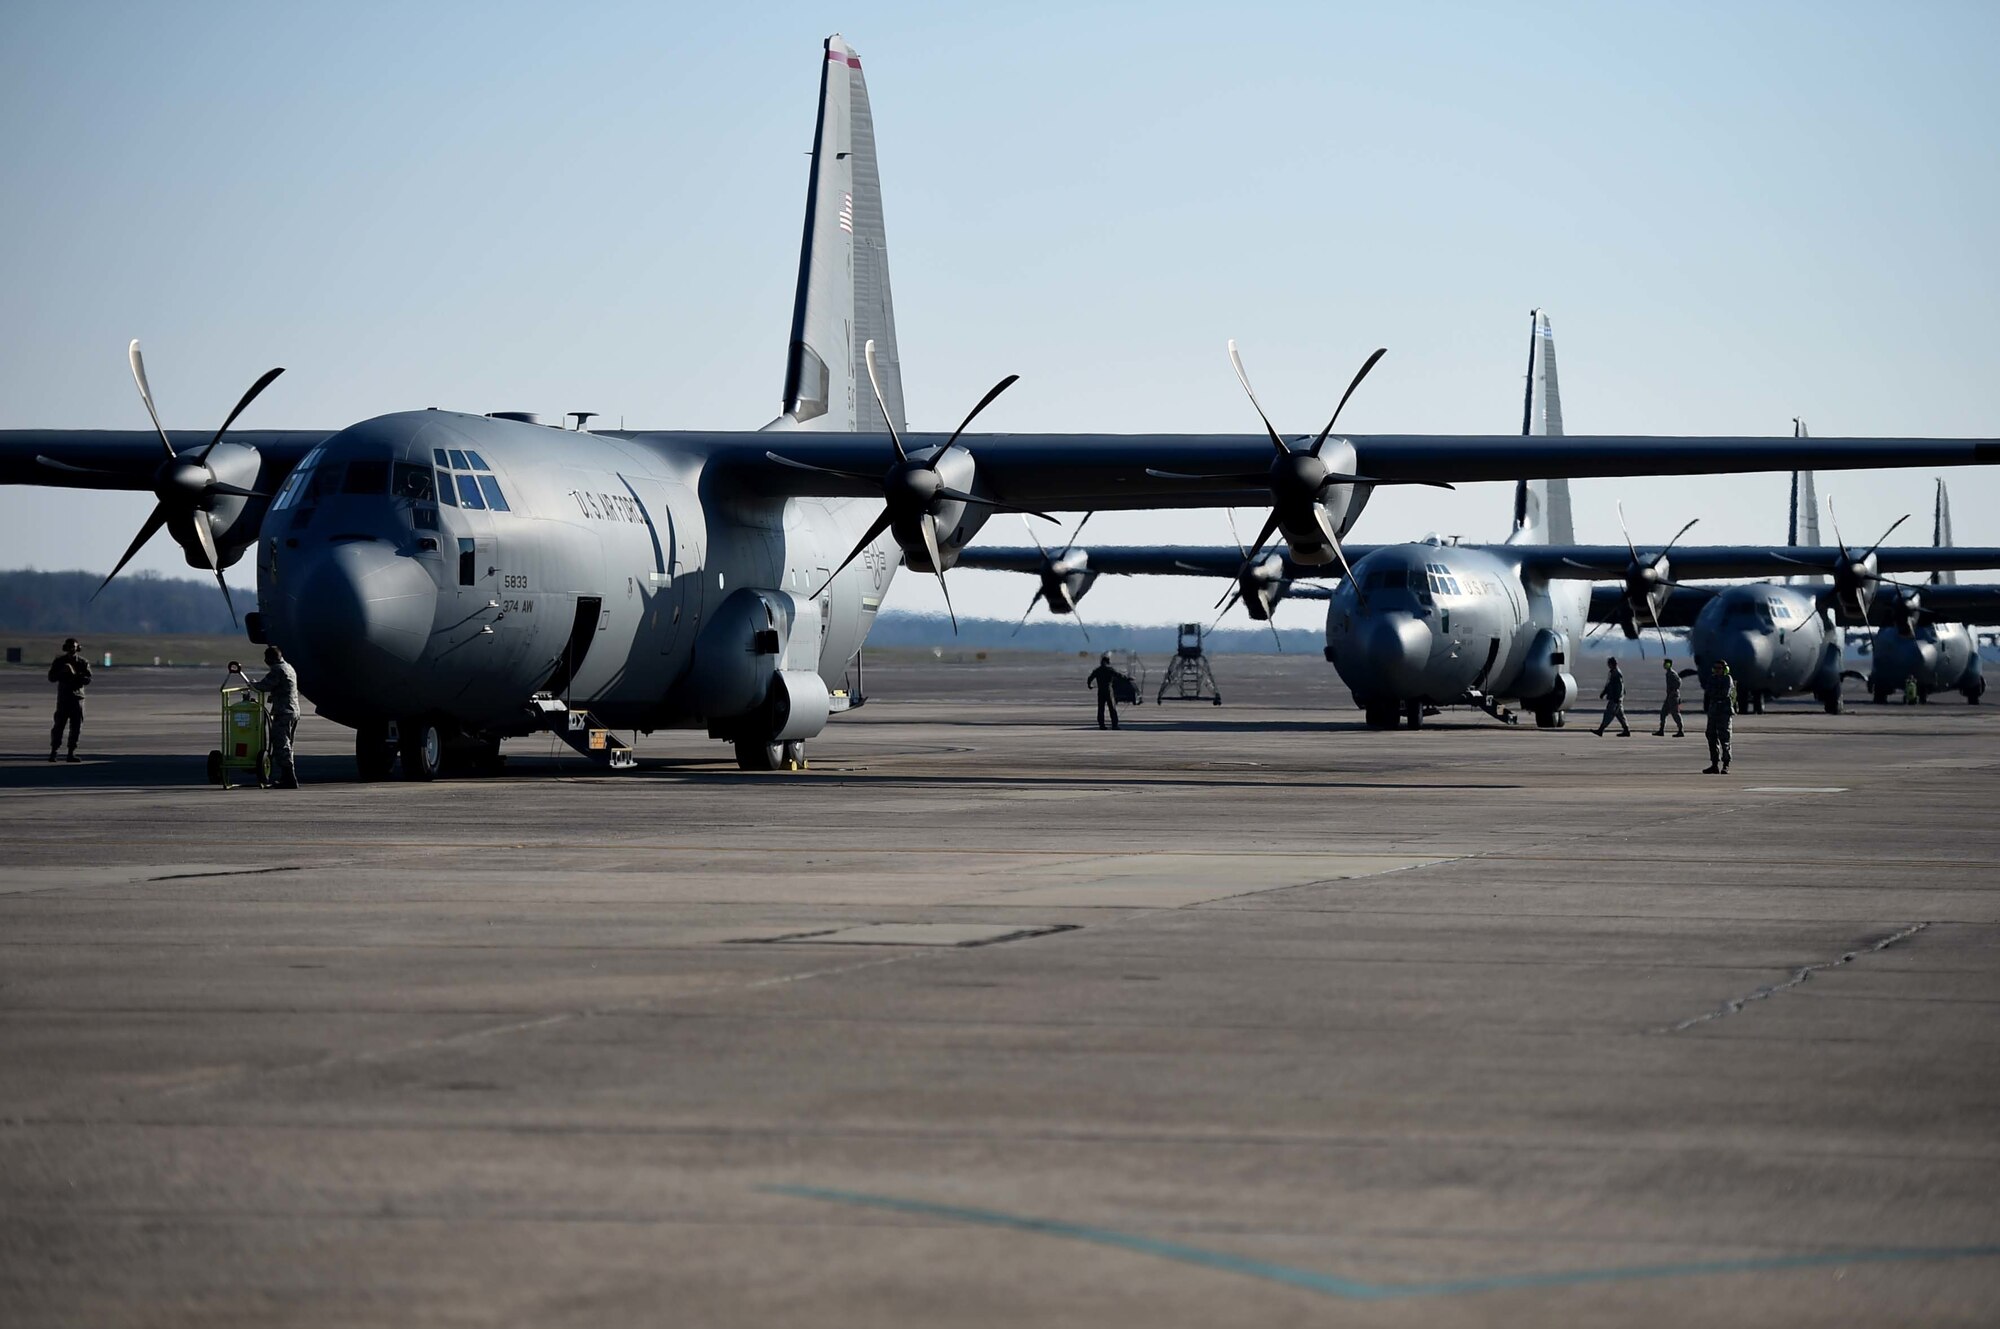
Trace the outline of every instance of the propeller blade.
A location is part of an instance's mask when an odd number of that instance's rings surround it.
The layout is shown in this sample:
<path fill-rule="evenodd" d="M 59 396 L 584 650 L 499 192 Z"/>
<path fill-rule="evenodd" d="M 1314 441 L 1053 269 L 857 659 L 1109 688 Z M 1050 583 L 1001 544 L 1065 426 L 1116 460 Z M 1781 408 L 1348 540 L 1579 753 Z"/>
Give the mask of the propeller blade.
<path fill-rule="evenodd" d="M 1830 523 L 1833 527 L 1837 543 L 1844 553 L 1848 550 L 1840 530 L 1833 498 L 1830 494 L 1827 499 L 1827 505 Z"/>
<path fill-rule="evenodd" d="M 196 459 L 205 462 L 208 454 L 221 439 L 231 425 L 265 388 L 285 371 L 283 367 L 276 367 L 267 371 L 244 394 Z"/>
<path fill-rule="evenodd" d="M 1061 553 L 1067 554 L 1075 545 L 1083 528 L 1095 513 L 1094 509 L 1085 514 L 1072 531 Z"/>
<path fill-rule="evenodd" d="M 205 493 L 248 498 L 265 498 L 270 496 L 262 492 L 218 481 L 211 481 L 206 488 Z"/>
<path fill-rule="evenodd" d="M 932 568 L 938 570 L 941 577 L 942 562 L 939 536 L 935 517 L 925 513 L 920 519 L 919 527 L 924 545 Z"/>
<path fill-rule="evenodd" d="M 156 503 L 150 515 L 124 554 L 90 598 L 94 600 L 152 537 L 166 524 L 167 516 L 164 505 Z"/>
<path fill-rule="evenodd" d="M 1694 525 L 1698 524 L 1699 518 L 1688 521 L 1667 544 L 1660 557 L 1664 558 L 1670 552 L 1672 548 Z"/>
<path fill-rule="evenodd" d="M 1274 638 L 1274 642 L 1279 653 L 1284 653 L 1281 635 L 1275 624 L 1274 615 L 1267 617 L 1266 622 Z"/>
<path fill-rule="evenodd" d="M 1778 561 L 1792 565 L 1811 568 L 1821 568 L 1818 564 L 1781 554 L 1774 554 L 1773 557 Z"/>
<path fill-rule="evenodd" d="M 1586 571 L 1598 571 L 1594 566 L 1568 557 L 1565 557 L 1559 561 L 1564 565 Z"/>
<path fill-rule="evenodd" d="M 1622 499 L 1615 501 L 1615 506 L 1618 516 L 1621 529 L 1621 534 L 1627 544 L 1631 559 L 1634 564 L 1642 562 L 1630 535 L 1622 507 Z"/>
<path fill-rule="evenodd" d="M 1332 416 L 1310 449 L 1312 455 L 1317 456 L 1348 400 L 1375 365 L 1386 353 L 1386 347 L 1376 349 L 1367 359 L 1353 378 L 1338 404 Z"/>
<path fill-rule="evenodd" d="M 45 455 L 37 454 L 34 460 L 39 464 L 52 469 L 68 473 L 112 476 L 123 475 L 123 472 L 80 466 L 60 461 Z"/>
<path fill-rule="evenodd" d="M 1018 635 L 1032 614 L 1034 608 L 1041 598 L 1038 592 L 1030 601 L 1027 608 L 1010 637 Z"/>
<path fill-rule="evenodd" d="M 226 605 L 231 616 L 233 626 L 241 625 L 234 609 L 232 597 L 221 569 L 217 568 L 215 573 L 218 584 L 224 596 Z"/>
<path fill-rule="evenodd" d="M 974 407 L 949 437 L 945 445 L 947 449 L 952 446 L 963 431 L 988 405 L 1018 380 L 1020 375 L 1010 374 L 997 383 Z"/>
<path fill-rule="evenodd" d="M 868 375 L 872 390 L 890 434 L 891 440 L 900 461 L 907 461 L 907 453 L 898 434 L 881 389 L 877 368 L 874 342 L 872 338 L 865 343 L 864 354 Z"/>
<path fill-rule="evenodd" d="M 1261 530 L 1249 553 L 1244 556 L 1246 564 L 1254 559 L 1278 528 L 1279 524 L 1279 515 L 1275 507 Z"/>
<path fill-rule="evenodd" d="M 1232 584 L 1216 602 L 1213 607 L 1219 608 L 1225 615 L 1235 598 L 1240 597 L 1241 591 L 1240 585 Z M 1176 566 L 1186 566 L 1178 564 Z"/>
<path fill-rule="evenodd" d="M 945 576 L 942 572 L 938 572 L 937 577 L 943 597 L 947 606 L 948 615 L 952 624 L 954 636 L 956 636 L 958 631 L 954 609 L 950 598 Z"/>
<path fill-rule="evenodd" d="M 1275 448 L 1280 456 L 1289 456 L 1291 451 L 1271 423 L 1249 382 L 1235 340 L 1231 338 L 1227 344 L 1229 358 L 1239 382 L 1262 421 Z"/>
<path fill-rule="evenodd" d="M 129 363 L 143 402 L 159 436 L 168 459 L 172 460 L 177 455 L 167 437 L 156 410 L 147 380 L 139 341 L 135 338 L 130 344 L 128 352 Z"/>
<path fill-rule="evenodd" d="M 886 507 L 849 553 L 833 571 L 819 588 L 813 592 L 812 598 L 817 598 L 833 580 L 888 528 L 892 519 L 890 513 Z"/>
<path fill-rule="evenodd" d="M 219 573 L 221 567 L 219 557 L 208 522 L 203 512 L 196 510 L 192 514 L 192 522 L 198 541 L 207 560 L 206 567 Z"/>
<path fill-rule="evenodd" d="M 1248 474 L 1244 473 L 1226 473 L 1198 474 L 1171 472 L 1149 467 L 1144 472 L 1149 477 L 1168 481 L 1214 483 L 1228 482 L 1241 484 L 1247 487 L 1266 485 L 1269 478 L 1267 473 Z"/>
<path fill-rule="evenodd" d="M 1229 603 L 1217 602 L 1221 606 L 1220 611 L 1208 630 L 1212 634 L 1234 606 L 1235 600 L 1241 596 L 1239 591 L 1233 589 L 1222 598 Z"/>
<path fill-rule="evenodd" d="M 827 467 L 790 458 L 768 450 L 764 457 L 769 461 L 799 470 L 824 474 L 858 481 L 879 488 L 883 478 L 879 475 L 871 475 L 840 469 Z"/>
<path fill-rule="evenodd" d="M 1023 524 L 1035 545 L 1045 565 L 1052 565 L 1052 561 L 1046 548 L 1042 546 L 1039 537 L 1032 526 L 1028 521 L 1026 514 L 1022 514 Z"/>
<path fill-rule="evenodd" d="M 1182 560 L 1175 560 L 1172 565 L 1189 573 L 1202 576 L 1212 575 L 1212 569 L 1201 567 Z"/>
<path fill-rule="evenodd" d="M 1353 583 L 1353 571 L 1341 544 L 1337 534 L 1330 534 L 1333 548 L 1348 581 Z"/>
<path fill-rule="evenodd" d="M 1235 522 L 1233 518 L 1233 509 L 1224 508 L 1225 516 L 1234 542 L 1237 546 L 1240 554 L 1247 563 L 1249 554 L 1243 545 Z"/>
<path fill-rule="evenodd" d="M 1073 605 L 1070 612 L 1087 644 L 1091 641 L 1090 635 L 1077 607 Z"/>
<path fill-rule="evenodd" d="M 1891 524 L 1878 540 L 1862 555 L 1862 559 L 1872 556 L 1886 541 L 1891 534 L 1902 524 L 1908 520 L 1910 514 L 1906 513 Z"/>
<path fill-rule="evenodd" d="M 996 510 L 1034 516 L 1058 525 L 1057 518 L 1041 511 L 971 494 L 965 491 L 944 487 L 935 492 L 938 498 L 970 504 L 987 506 Z"/>

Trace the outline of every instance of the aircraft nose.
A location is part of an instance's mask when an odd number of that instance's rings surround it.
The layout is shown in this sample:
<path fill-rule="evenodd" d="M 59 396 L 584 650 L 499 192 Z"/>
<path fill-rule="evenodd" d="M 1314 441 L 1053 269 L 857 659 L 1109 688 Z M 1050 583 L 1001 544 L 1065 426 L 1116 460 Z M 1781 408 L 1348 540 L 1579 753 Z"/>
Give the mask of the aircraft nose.
<path fill-rule="evenodd" d="M 390 545 L 372 541 L 355 541 L 330 546 L 299 572 L 295 597 L 297 629 L 311 661 L 319 670 L 361 667 L 387 660 L 409 665 L 420 656 L 432 632 L 437 593 L 433 577 L 417 560 L 399 555 Z"/>
<path fill-rule="evenodd" d="M 1741 633 L 1733 635 L 1722 654 L 1739 680 L 1757 681 L 1766 677 L 1773 665 L 1775 648 L 1772 638 L 1762 634 Z"/>
<path fill-rule="evenodd" d="M 1406 612 L 1391 611 L 1370 616 L 1361 636 L 1362 652 L 1379 681 L 1398 696 L 1413 696 L 1421 691 L 1423 673 L 1429 661 L 1433 634 L 1425 622 Z"/>

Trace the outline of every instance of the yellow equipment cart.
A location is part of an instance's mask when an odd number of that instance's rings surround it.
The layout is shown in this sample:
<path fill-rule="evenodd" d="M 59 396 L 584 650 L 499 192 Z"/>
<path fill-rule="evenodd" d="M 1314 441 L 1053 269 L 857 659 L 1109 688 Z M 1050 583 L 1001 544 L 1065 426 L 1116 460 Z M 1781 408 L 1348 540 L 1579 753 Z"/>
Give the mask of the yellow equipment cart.
<path fill-rule="evenodd" d="M 232 773 L 240 780 L 248 775 L 261 787 L 269 784 L 268 751 L 268 717 L 262 693 L 250 685 L 236 665 L 231 664 L 229 679 L 221 687 L 222 715 L 221 748 L 210 754 L 210 778 L 225 789 L 233 787 Z"/>

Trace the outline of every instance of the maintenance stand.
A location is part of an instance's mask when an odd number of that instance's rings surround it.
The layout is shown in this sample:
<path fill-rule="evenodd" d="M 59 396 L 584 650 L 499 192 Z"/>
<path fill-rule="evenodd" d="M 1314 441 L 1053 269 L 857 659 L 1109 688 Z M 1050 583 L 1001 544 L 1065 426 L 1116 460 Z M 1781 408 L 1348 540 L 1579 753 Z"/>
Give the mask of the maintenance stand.
<path fill-rule="evenodd" d="M 1199 623 L 1184 623 L 1179 626 L 1176 655 L 1169 663 L 1156 699 L 1159 704 L 1168 701 L 1207 701 L 1219 707 L 1221 699 L 1208 659 L 1203 649 L 1204 630 Z"/>

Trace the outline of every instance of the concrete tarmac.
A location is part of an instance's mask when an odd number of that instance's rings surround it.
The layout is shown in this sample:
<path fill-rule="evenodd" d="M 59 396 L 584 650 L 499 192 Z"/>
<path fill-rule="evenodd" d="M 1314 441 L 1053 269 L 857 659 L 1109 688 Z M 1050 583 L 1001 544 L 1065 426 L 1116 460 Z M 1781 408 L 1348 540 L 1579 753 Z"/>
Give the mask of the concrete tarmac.
<path fill-rule="evenodd" d="M 747 776 L 698 735 L 645 738 L 638 772 L 606 776 L 539 741 L 510 744 L 509 775 L 426 784 L 354 782 L 347 731 L 307 718 L 300 792 L 207 787 L 219 675 L 113 668 L 91 689 L 82 766 L 43 763 L 50 691 L 37 668 L 0 673 L 0 1322 L 27 1325 L 1648 1325 L 1993 1324 L 2000 1301 L 2000 712 L 1952 700 L 1824 715 L 1809 702 L 1738 720 L 1735 773 L 1706 777 L 1702 737 L 1654 739 L 1640 672 L 1630 740 L 1446 713 L 1416 732 L 1370 733 L 1318 660 L 1221 659 L 1224 706 L 1134 707 L 1120 733 L 1096 731 L 1076 657 L 884 658 L 868 675 L 874 701 L 812 744 L 809 773 Z"/>

